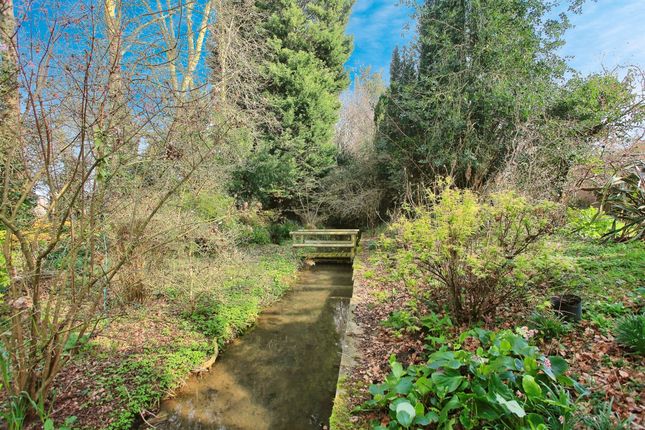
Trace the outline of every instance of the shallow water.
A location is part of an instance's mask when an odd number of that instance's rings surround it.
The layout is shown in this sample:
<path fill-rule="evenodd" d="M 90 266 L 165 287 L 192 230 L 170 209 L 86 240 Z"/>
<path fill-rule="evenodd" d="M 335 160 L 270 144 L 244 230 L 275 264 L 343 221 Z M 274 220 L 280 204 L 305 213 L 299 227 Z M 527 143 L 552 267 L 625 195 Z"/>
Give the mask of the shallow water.
<path fill-rule="evenodd" d="M 352 290 L 352 271 L 349 265 L 319 264 L 301 273 L 297 285 L 278 302 L 262 313 L 255 328 L 227 347 L 211 370 L 201 377 L 192 379 L 176 397 L 162 404 L 162 414 L 169 417 L 156 428 L 162 429 L 293 430 L 320 429 L 328 423 L 335 391 L 341 355 L 341 337 L 345 327 L 349 300 Z"/>

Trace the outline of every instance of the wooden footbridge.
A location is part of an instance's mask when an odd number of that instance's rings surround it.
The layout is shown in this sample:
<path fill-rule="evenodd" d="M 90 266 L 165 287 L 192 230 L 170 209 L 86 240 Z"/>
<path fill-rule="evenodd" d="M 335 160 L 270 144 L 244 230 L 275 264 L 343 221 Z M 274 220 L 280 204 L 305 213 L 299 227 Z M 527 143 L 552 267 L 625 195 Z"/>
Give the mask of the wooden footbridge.
<path fill-rule="evenodd" d="M 293 247 L 299 249 L 303 249 L 304 255 L 308 258 L 319 260 L 353 260 L 356 254 L 360 233 L 360 229 L 307 229 L 290 232 L 293 240 Z"/>

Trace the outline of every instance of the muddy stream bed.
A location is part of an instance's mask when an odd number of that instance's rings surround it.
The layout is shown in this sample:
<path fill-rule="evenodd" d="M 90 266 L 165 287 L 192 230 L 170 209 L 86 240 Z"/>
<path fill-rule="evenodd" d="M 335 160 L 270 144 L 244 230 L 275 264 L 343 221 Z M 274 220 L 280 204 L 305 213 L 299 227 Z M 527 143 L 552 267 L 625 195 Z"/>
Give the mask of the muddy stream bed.
<path fill-rule="evenodd" d="M 341 356 L 341 340 L 345 329 L 349 302 L 352 292 L 352 270 L 350 265 L 319 264 L 300 273 L 297 283 L 281 300 L 264 311 L 253 329 L 227 347 L 210 371 L 199 377 L 192 378 L 176 397 L 163 403 L 160 417 L 165 417 L 164 421 L 155 427 L 162 429 L 281 430 L 298 430 L 321 429 L 328 424 L 335 392 Z"/>

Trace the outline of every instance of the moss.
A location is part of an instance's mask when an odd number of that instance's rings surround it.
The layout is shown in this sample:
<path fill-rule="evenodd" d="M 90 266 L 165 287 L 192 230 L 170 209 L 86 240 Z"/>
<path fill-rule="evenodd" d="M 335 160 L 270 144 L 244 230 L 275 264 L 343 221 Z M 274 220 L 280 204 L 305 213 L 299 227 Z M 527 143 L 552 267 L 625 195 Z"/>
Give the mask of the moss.
<path fill-rule="evenodd" d="M 345 377 L 340 377 L 337 386 L 337 391 L 330 419 L 330 430 L 351 430 L 356 428 L 351 421 L 351 413 L 348 390 L 347 383 Z"/>

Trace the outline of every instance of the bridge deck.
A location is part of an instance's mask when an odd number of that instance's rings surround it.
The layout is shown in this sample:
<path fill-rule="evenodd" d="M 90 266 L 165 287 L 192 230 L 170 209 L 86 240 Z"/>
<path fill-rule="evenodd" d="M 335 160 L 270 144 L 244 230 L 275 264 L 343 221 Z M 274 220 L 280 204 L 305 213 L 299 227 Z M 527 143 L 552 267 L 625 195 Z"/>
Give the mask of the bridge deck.
<path fill-rule="evenodd" d="M 312 250 L 306 253 L 306 257 L 321 259 L 343 259 L 348 258 L 352 261 L 356 253 L 360 233 L 360 229 L 306 229 L 291 232 L 294 248 L 308 248 Z M 324 249 L 326 251 L 318 251 Z"/>

